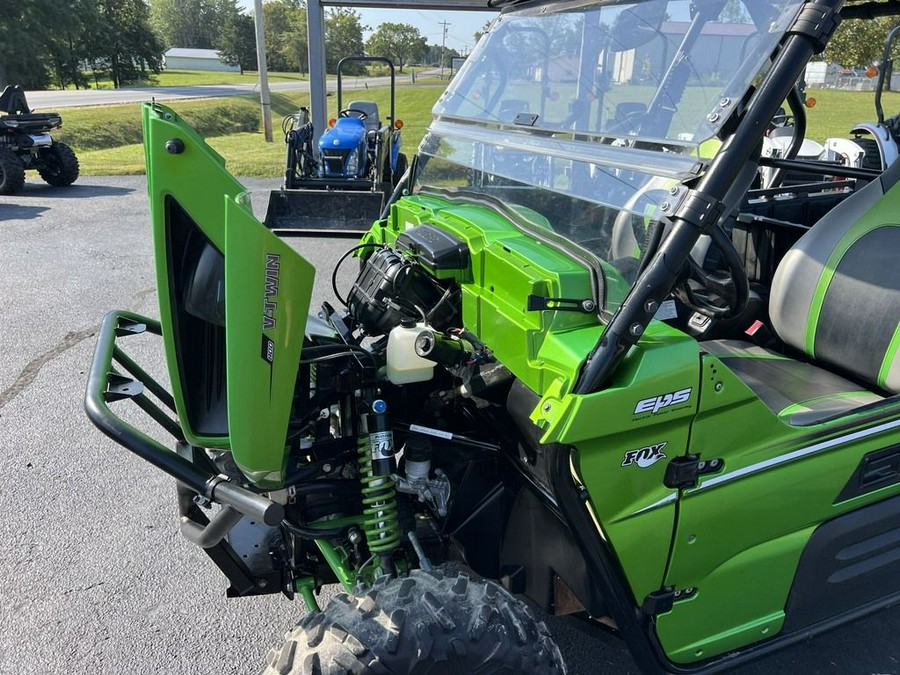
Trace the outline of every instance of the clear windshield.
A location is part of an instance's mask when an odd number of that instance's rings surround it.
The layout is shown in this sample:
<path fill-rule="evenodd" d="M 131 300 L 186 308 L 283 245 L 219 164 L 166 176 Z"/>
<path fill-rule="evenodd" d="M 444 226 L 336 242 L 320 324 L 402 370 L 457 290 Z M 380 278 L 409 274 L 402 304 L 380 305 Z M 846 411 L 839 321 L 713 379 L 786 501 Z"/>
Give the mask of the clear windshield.
<path fill-rule="evenodd" d="M 764 65 L 800 4 L 767 0 L 648 0 L 631 5 L 580 1 L 549 4 L 503 15 L 476 49 L 435 109 L 435 113 L 551 131 L 669 141 L 695 146 L 715 135 L 726 116 L 721 109 L 721 100 L 741 98 Z"/>
<path fill-rule="evenodd" d="M 530 208 L 556 232 L 604 260 L 633 259 L 618 266 L 627 267 L 640 258 L 643 230 L 674 187 L 699 174 L 720 147 L 716 136 L 736 106 L 745 98 L 755 79 L 768 67 L 770 55 L 798 10 L 801 2 L 774 0 L 655 0 L 616 4 L 580 1 L 534 4 L 502 15 L 480 42 L 434 109 L 434 122 L 422 145 L 417 185 L 464 189 Z"/>

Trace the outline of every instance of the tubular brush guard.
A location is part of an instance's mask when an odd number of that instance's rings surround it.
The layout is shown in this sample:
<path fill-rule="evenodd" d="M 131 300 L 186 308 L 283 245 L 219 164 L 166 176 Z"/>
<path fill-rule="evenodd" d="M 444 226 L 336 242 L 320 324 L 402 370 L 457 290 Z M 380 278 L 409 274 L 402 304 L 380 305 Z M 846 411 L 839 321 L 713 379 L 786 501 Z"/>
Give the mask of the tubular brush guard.
<path fill-rule="evenodd" d="M 223 505 L 210 524 L 197 521 L 207 519 L 193 517 L 182 507 L 183 531 L 188 539 L 208 549 L 220 544 L 230 528 L 240 519 L 238 513 L 271 526 L 279 525 L 284 518 L 284 506 L 231 482 L 224 476 L 217 473 L 211 462 L 205 466 L 205 455 L 186 443 L 181 428 L 168 412 L 146 395 L 145 391 L 154 395 L 165 407 L 174 412 L 175 407 L 172 395 L 122 350 L 118 343 L 120 339 L 147 333 L 161 335 L 160 323 L 156 320 L 125 311 L 112 311 L 106 315 L 102 323 L 87 385 L 85 407 L 88 417 L 105 434 L 143 459 L 175 478 L 181 485 L 208 500 Z M 175 438 L 179 452 L 173 451 L 116 415 L 107 404 L 129 398 L 160 426 Z"/>

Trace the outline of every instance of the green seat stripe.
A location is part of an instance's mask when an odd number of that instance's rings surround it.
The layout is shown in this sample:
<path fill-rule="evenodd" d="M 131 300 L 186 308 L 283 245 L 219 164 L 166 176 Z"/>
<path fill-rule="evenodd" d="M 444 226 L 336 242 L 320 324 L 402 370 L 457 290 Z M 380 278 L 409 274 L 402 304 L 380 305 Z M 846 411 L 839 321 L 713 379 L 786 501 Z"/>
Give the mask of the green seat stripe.
<path fill-rule="evenodd" d="M 777 413 L 779 417 L 783 417 L 790 416 L 796 413 L 801 412 L 811 411 L 810 405 L 820 401 L 825 401 L 839 399 L 849 399 L 875 396 L 871 392 L 865 391 L 855 391 L 853 392 L 846 392 L 826 395 L 803 401 L 794 403 Z"/>
<path fill-rule="evenodd" d="M 882 199 L 851 227 L 839 241 L 832 252 L 824 266 L 816 286 L 810 306 L 805 335 L 805 351 L 810 356 L 815 357 L 815 343 L 816 329 L 825 297 L 840 261 L 850 248 L 865 235 L 882 227 L 895 227 L 890 222 L 897 216 L 889 213 L 888 202 L 893 200 Z"/>
<path fill-rule="evenodd" d="M 878 373 L 877 384 L 881 387 L 887 389 L 887 379 L 894 361 L 900 348 L 900 322 L 898 322 Z"/>

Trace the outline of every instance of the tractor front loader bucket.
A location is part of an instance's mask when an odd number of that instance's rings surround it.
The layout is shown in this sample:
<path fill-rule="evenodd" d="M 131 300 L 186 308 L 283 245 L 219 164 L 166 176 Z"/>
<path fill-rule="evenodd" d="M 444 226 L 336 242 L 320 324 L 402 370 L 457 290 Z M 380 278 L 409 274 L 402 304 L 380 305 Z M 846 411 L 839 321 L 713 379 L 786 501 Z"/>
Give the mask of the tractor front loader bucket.
<path fill-rule="evenodd" d="M 374 221 L 379 219 L 385 203 L 385 193 L 381 191 L 360 190 L 282 189 L 271 192 L 264 224 L 270 229 L 286 235 L 305 236 L 320 236 L 358 238 L 369 230 Z"/>

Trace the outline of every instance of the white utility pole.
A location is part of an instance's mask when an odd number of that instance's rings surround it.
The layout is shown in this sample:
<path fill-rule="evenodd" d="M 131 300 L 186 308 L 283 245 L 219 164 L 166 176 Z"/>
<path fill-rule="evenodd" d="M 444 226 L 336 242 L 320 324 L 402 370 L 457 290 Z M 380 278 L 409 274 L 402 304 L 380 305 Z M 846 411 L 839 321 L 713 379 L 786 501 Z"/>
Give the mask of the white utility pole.
<path fill-rule="evenodd" d="M 258 69 L 260 81 L 260 96 L 265 142 L 273 142 L 270 95 L 267 74 L 266 56 L 264 38 L 264 16 L 262 6 L 262 0 L 254 0 L 257 55 Z"/>

